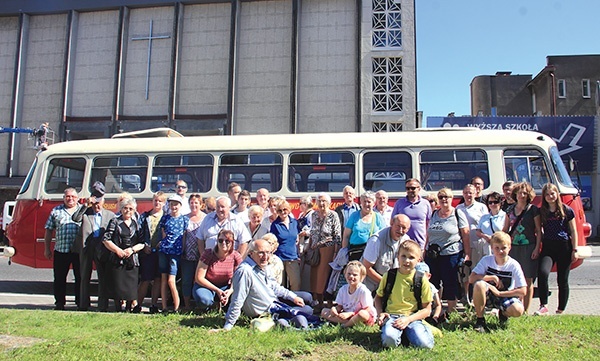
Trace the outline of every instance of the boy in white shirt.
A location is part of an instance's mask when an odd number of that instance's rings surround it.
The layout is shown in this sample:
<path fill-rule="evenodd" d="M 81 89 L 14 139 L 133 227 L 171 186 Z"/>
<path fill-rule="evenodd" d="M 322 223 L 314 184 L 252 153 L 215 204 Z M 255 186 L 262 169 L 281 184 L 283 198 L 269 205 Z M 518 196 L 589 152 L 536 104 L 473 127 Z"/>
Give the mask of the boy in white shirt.
<path fill-rule="evenodd" d="M 506 232 L 498 231 L 493 234 L 490 241 L 493 255 L 484 256 L 473 270 L 468 280 L 473 286 L 473 301 L 477 318 L 474 329 L 479 332 L 489 332 L 484 316 L 486 303 L 490 303 L 495 308 L 500 309 L 498 314 L 501 323 L 505 323 L 508 317 L 520 317 L 524 312 L 524 307 L 520 299 L 526 295 L 526 283 L 522 269 L 519 263 L 508 255 L 511 248 L 511 238 Z"/>

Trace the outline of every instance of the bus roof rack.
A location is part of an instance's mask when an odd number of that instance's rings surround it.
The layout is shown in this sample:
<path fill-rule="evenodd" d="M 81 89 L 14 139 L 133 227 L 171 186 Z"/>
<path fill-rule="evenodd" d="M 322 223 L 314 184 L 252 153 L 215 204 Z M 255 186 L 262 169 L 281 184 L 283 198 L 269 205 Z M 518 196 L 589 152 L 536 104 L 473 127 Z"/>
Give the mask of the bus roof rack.
<path fill-rule="evenodd" d="M 170 128 L 163 127 L 161 128 L 155 128 L 135 131 L 123 133 L 119 133 L 112 136 L 111 138 L 142 138 L 165 137 L 183 137 L 183 135 L 175 130 Z"/>

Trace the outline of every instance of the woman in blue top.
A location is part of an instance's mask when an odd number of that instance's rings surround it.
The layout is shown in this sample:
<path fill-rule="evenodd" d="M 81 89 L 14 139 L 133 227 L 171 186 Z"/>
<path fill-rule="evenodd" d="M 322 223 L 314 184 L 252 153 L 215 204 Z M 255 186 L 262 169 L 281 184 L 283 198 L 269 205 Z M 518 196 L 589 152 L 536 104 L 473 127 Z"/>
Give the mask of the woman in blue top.
<path fill-rule="evenodd" d="M 279 217 L 273 221 L 271 225 L 270 232 L 278 238 L 279 245 L 275 253 L 283 262 L 286 276 L 289 283 L 289 289 L 293 291 L 299 291 L 301 284 L 300 272 L 301 272 L 300 262 L 297 250 L 298 236 L 298 223 L 296 219 L 290 216 L 291 208 L 288 202 L 284 200 L 276 203 L 276 211 Z"/>
<path fill-rule="evenodd" d="M 348 247 L 349 255 L 349 261 L 356 260 L 360 260 L 368 239 L 374 234 L 386 227 L 385 220 L 378 212 L 374 212 L 373 208 L 375 204 L 375 193 L 368 191 L 361 195 L 360 199 L 361 207 L 361 211 L 350 214 L 345 226 L 342 242 L 342 247 Z"/>
<path fill-rule="evenodd" d="M 162 230 L 162 239 L 159 244 L 159 268 L 161 275 L 161 294 L 163 313 L 167 308 L 167 288 L 169 288 L 173 301 L 173 306 L 175 311 L 179 310 L 180 301 L 176 284 L 176 277 L 183 248 L 183 238 L 189 222 L 189 217 L 180 214 L 182 203 L 181 197 L 177 195 L 169 196 L 168 202 L 170 213 L 163 215 L 158 227 Z"/>

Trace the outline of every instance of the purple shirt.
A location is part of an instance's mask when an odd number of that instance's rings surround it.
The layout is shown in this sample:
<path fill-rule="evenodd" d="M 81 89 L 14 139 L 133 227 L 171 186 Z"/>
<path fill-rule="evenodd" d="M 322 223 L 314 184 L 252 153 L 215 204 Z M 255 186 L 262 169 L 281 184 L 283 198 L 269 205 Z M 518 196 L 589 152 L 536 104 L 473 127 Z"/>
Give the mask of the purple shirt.
<path fill-rule="evenodd" d="M 392 218 L 398 214 L 404 214 L 411 220 L 411 226 L 407 233 L 410 239 L 417 241 L 423 250 L 426 240 L 427 223 L 429 222 L 432 213 L 430 203 L 426 200 L 419 196 L 417 200 L 413 203 L 412 203 L 406 198 L 397 199 L 392 214 Z"/>

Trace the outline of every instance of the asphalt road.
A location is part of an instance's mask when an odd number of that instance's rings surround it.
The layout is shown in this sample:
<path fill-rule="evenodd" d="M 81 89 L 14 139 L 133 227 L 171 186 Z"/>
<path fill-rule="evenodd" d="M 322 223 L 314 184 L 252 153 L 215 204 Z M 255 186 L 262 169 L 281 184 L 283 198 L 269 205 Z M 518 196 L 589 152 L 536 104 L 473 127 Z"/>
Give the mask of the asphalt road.
<path fill-rule="evenodd" d="M 53 308 L 52 284 L 53 276 L 51 269 L 36 269 L 16 264 L 8 265 L 7 258 L 0 258 L 0 308 L 18 308 L 29 309 L 34 308 L 49 309 Z M 571 271 L 570 278 L 571 293 L 567 313 L 578 314 L 589 314 L 600 315 L 600 303 L 596 301 L 600 298 L 600 245 L 593 247 L 593 256 L 585 261 L 583 265 Z M 550 298 L 549 303 L 550 310 L 555 309 L 557 294 L 555 277 L 551 275 L 550 289 L 553 293 Z M 67 309 L 75 309 L 74 298 L 67 296 Z M 531 312 L 537 309 L 538 302 L 534 299 Z M 73 281 L 72 272 L 69 272 L 69 283 Z M 95 287 L 92 287 L 92 292 L 95 292 Z"/>

